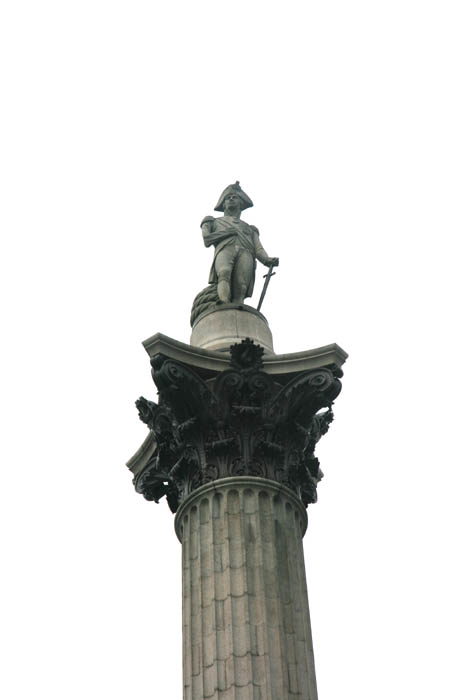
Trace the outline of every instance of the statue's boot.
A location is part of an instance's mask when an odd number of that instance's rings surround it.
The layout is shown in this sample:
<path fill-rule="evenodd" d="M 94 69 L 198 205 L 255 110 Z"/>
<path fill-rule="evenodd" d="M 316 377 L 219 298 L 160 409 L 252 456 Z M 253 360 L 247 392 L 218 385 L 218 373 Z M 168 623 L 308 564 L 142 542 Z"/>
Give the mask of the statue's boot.
<path fill-rule="evenodd" d="M 236 291 L 234 298 L 232 299 L 232 303 L 241 305 L 244 304 L 244 301 L 246 293 L 246 285 L 240 285 Z"/>
<path fill-rule="evenodd" d="M 220 302 L 225 303 L 230 303 L 230 285 L 228 281 L 220 279 L 218 283 L 218 295 Z"/>

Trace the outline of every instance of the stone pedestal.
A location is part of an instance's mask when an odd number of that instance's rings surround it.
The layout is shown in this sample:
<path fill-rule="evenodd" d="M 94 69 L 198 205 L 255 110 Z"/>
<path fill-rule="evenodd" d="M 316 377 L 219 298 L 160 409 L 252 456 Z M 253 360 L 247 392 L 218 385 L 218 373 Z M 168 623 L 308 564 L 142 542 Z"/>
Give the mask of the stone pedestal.
<path fill-rule="evenodd" d="M 266 318 L 254 308 L 247 305 L 223 304 L 203 312 L 194 322 L 190 342 L 193 346 L 215 351 L 228 351 L 230 346 L 246 338 L 250 339 L 264 348 L 267 353 L 273 353 L 273 339 Z"/>
<path fill-rule="evenodd" d="M 183 646 L 184 700 L 317 700 L 317 694 L 302 542 L 307 523 L 306 511 L 302 503 L 291 490 L 270 480 L 245 476 L 221 479 L 198 488 L 184 501 L 177 512 L 175 524 L 177 534 L 182 543 L 183 571 Z"/>

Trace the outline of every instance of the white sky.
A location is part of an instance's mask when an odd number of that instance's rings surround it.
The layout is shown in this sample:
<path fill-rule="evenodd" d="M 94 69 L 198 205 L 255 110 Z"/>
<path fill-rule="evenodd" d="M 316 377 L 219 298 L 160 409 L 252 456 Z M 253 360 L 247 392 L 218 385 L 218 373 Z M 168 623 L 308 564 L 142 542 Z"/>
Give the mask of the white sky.
<path fill-rule="evenodd" d="M 198 223 L 211 212 L 223 187 L 238 179 L 256 204 L 244 217 L 259 227 L 266 251 L 282 260 L 264 303 L 278 352 L 293 352 L 337 341 L 350 354 L 333 426 L 317 449 L 324 473 L 305 542 L 320 700 L 466 700 L 466 609 L 465 308 L 465 193 L 467 181 L 466 14 L 464 2 L 400 1 L 187 2 L 4 0 L 0 13 L 2 253 L 2 327 L 3 471 L 0 509 L 2 540 L 1 696 L 7 700 L 168 700 L 182 697 L 180 548 L 167 505 L 148 503 L 134 491 L 125 463 L 146 436 L 133 403 L 140 394 L 155 400 L 148 359 L 139 342 L 158 331 L 188 343 L 190 305 L 195 294 L 205 286 L 213 252 L 203 247 Z"/>

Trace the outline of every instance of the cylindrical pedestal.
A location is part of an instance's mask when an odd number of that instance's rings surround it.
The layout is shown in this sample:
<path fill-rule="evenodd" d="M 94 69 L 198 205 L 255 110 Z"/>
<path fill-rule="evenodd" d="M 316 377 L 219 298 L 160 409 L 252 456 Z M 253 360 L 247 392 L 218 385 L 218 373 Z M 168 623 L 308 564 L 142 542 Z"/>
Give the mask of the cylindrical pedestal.
<path fill-rule="evenodd" d="M 316 684 L 302 540 L 307 524 L 306 510 L 292 491 L 276 482 L 256 477 L 240 476 L 217 480 L 195 490 L 178 509 L 175 522 L 176 532 L 182 543 L 183 561 L 183 652 L 184 700 L 317 700 Z"/>
<path fill-rule="evenodd" d="M 209 309 L 200 315 L 194 323 L 190 341 L 191 345 L 205 349 L 220 351 L 227 351 L 233 343 L 238 343 L 245 338 L 249 338 L 264 348 L 267 353 L 274 353 L 272 335 L 265 317 L 255 309 L 247 305 L 223 304 Z"/>

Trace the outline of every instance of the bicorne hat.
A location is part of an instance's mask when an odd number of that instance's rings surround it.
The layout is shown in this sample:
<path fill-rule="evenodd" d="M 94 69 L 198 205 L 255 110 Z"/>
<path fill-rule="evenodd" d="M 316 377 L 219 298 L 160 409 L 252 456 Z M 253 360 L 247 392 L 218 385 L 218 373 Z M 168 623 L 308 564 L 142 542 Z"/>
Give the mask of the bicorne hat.
<path fill-rule="evenodd" d="M 240 186 L 239 181 L 235 181 L 237 182 L 225 188 L 220 197 L 217 204 L 213 210 L 224 212 L 224 201 L 227 195 L 233 192 L 239 197 L 242 203 L 242 210 L 252 207 L 253 203 L 246 193 L 242 190 Z"/>

